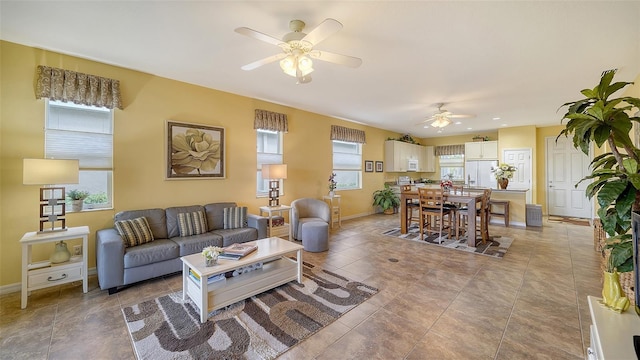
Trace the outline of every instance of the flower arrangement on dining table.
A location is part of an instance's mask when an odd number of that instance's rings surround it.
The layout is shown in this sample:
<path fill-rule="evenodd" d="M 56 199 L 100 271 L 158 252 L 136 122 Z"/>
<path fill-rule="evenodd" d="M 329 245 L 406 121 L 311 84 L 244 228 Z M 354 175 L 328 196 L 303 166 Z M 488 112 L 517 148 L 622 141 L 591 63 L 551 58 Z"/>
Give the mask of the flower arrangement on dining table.
<path fill-rule="evenodd" d="M 441 188 L 445 189 L 446 190 L 451 189 L 453 185 L 453 182 L 450 180 L 441 180 L 440 184 Z"/>
<path fill-rule="evenodd" d="M 496 180 L 509 179 L 513 178 L 514 174 L 517 169 L 516 167 L 505 163 L 502 163 L 496 168 L 492 170 L 496 179 Z"/>

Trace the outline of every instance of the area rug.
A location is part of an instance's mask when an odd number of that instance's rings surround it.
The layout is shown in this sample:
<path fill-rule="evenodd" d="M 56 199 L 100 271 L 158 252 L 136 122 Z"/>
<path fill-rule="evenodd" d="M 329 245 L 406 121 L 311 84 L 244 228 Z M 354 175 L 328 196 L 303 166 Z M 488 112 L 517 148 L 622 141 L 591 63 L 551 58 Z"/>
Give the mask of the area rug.
<path fill-rule="evenodd" d="M 589 219 L 585 218 L 568 217 L 556 216 L 552 215 L 548 216 L 548 221 L 553 222 L 564 222 L 576 225 L 587 226 L 591 226 Z"/>
<path fill-rule="evenodd" d="M 207 323 L 201 324 L 197 306 L 189 300 L 183 301 L 181 292 L 174 293 L 124 308 L 123 313 L 138 359 L 272 359 L 337 319 L 348 311 L 377 293 L 377 289 L 359 282 L 353 281 L 326 270 L 314 270 L 312 265 L 305 263 L 303 285 L 293 281 L 274 289 L 210 313 Z"/>
<path fill-rule="evenodd" d="M 446 248 L 499 258 L 503 258 L 513 241 L 513 238 L 498 236 L 490 236 L 491 239 L 484 244 L 480 241 L 476 247 L 467 246 L 467 237 L 460 237 L 459 241 L 454 238 L 450 239 L 444 234 L 439 243 L 439 236 L 435 234 L 429 236 L 424 240 L 420 238 L 419 226 L 412 224 L 409 228 L 406 234 L 401 234 L 399 227 L 387 230 L 381 233 L 384 235 L 391 236 L 407 240 L 439 246 Z"/>

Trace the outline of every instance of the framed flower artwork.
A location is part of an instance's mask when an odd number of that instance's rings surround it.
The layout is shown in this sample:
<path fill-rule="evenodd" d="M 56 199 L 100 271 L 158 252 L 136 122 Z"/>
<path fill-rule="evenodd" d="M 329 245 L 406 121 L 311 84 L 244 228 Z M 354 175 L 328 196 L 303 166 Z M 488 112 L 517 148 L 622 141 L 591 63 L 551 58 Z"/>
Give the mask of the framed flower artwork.
<path fill-rule="evenodd" d="M 375 164 L 375 171 L 378 172 L 383 172 L 383 161 L 376 161 Z"/>
<path fill-rule="evenodd" d="M 198 124 L 177 122 L 169 120 L 167 124 L 166 140 L 167 140 L 166 179 L 225 179 L 225 128 Z"/>

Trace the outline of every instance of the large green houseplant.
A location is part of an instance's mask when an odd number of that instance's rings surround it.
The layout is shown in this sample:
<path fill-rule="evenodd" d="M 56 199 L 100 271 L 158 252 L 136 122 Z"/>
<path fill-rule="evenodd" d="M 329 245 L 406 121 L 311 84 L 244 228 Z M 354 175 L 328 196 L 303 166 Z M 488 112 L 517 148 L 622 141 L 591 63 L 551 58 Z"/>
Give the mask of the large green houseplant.
<path fill-rule="evenodd" d="M 400 205 L 400 200 L 398 196 L 394 193 L 389 184 L 385 184 L 384 189 L 376 190 L 373 194 L 373 206 L 379 206 L 387 214 L 393 213 L 394 209 Z"/>
<path fill-rule="evenodd" d="M 609 151 L 594 158 L 590 165 L 592 172 L 582 180 L 594 180 L 586 189 L 586 195 L 590 198 L 596 197 L 599 207 L 598 214 L 604 230 L 609 236 L 606 247 L 610 252 L 606 271 L 612 273 L 633 271 L 633 260 L 632 237 L 630 233 L 632 211 L 640 211 L 640 151 L 633 142 L 630 136 L 634 122 L 640 122 L 640 117 L 634 115 L 640 107 L 640 99 L 631 97 L 609 98 L 616 92 L 633 83 L 629 82 L 618 82 L 612 83 L 616 70 L 609 70 L 602 73 L 599 84 L 592 89 L 585 89 L 581 92 L 586 98 L 562 104 L 568 107 L 563 119 L 568 120 L 565 127 L 558 136 L 572 136 L 574 147 L 588 155 L 591 143 L 601 147 L 606 143 Z"/>

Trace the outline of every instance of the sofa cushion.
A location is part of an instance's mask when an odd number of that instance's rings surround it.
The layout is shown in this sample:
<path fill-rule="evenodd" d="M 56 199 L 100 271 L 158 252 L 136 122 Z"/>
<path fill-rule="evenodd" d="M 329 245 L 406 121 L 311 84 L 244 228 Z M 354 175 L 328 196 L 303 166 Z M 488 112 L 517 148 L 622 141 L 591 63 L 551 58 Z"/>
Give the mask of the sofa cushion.
<path fill-rule="evenodd" d="M 189 213 L 201 211 L 204 211 L 204 208 L 200 205 L 194 205 L 192 206 L 169 207 L 165 210 L 166 216 L 167 238 L 171 239 L 172 238 L 181 236 L 180 235 L 178 223 L 178 214 L 183 213 Z"/>
<path fill-rule="evenodd" d="M 114 216 L 114 222 L 124 220 L 134 219 L 141 217 L 145 217 L 155 239 L 163 239 L 167 238 L 166 217 L 164 209 L 147 209 L 143 210 L 135 210 L 121 211 Z"/>
<path fill-rule="evenodd" d="M 231 229 L 219 229 L 212 232 L 221 236 L 222 236 L 222 246 L 225 247 L 235 243 L 242 243 L 259 239 L 258 238 L 258 230 L 254 228 L 246 227 L 245 228 Z"/>
<path fill-rule="evenodd" d="M 210 231 L 224 228 L 224 208 L 235 207 L 238 205 L 233 202 L 221 202 L 219 203 L 213 203 L 204 205 L 207 217 L 207 223 Z"/>
<path fill-rule="evenodd" d="M 172 241 L 167 239 L 159 239 L 149 243 L 143 244 L 138 246 L 130 247 L 125 249 L 124 260 L 124 268 L 127 269 L 172 259 L 179 257 L 179 245 Z"/>
<path fill-rule="evenodd" d="M 116 221 L 114 224 L 118 232 L 122 238 L 126 247 L 132 247 L 154 241 L 154 238 L 148 223 L 145 217 L 140 217 L 133 219 Z"/>
<path fill-rule="evenodd" d="M 222 247 L 223 239 L 221 235 L 216 234 L 208 232 L 208 233 L 183 237 L 177 237 L 170 239 L 173 241 L 179 246 L 179 256 L 184 256 L 196 253 L 202 252 L 203 248 L 210 246 L 215 246 Z"/>
<path fill-rule="evenodd" d="M 224 208 L 223 215 L 223 229 L 233 229 L 247 227 L 247 207 L 231 207 L 229 208 Z"/>
<path fill-rule="evenodd" d="M 204 211 L 196 211 L 198 212 L 184 213 L 178 213 L 178 221 L 179 233 L 181 237 L 201 234 L 208 231 L 205 214 Z"/>

